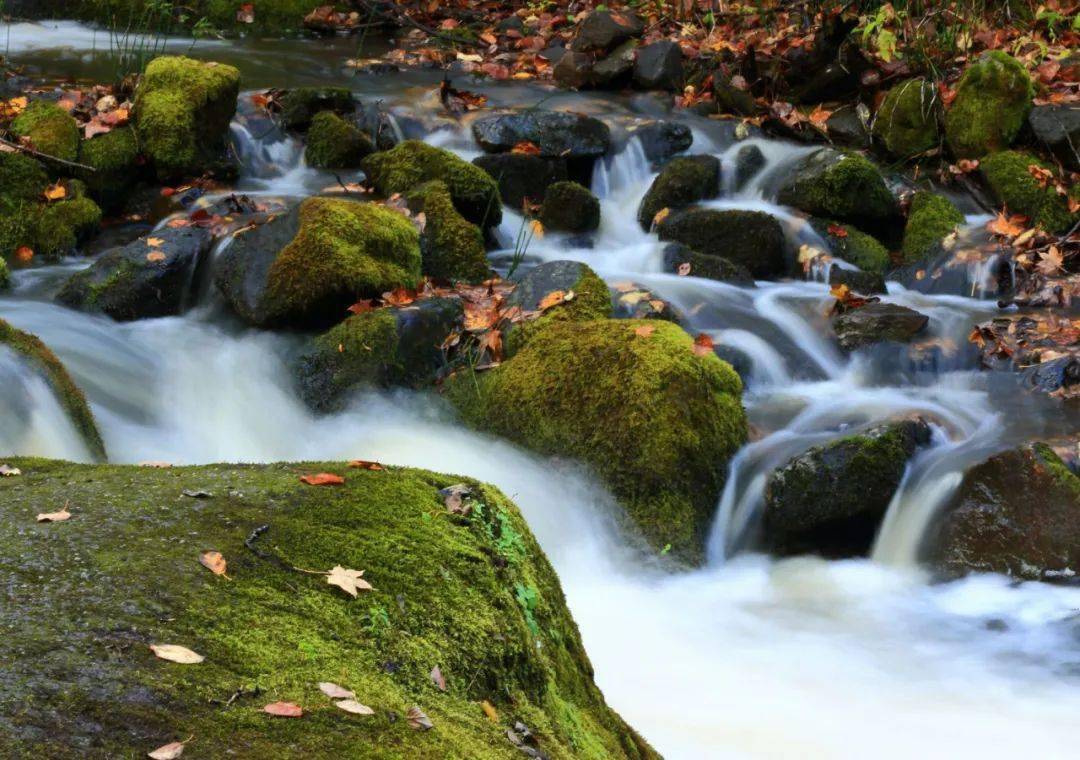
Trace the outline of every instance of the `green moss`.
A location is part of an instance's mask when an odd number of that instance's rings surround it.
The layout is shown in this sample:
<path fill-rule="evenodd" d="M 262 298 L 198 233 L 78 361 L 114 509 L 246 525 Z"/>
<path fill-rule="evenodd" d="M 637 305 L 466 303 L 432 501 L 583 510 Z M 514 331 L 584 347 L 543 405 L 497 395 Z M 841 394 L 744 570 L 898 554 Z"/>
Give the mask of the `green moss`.
<path fill-rule="evenodd" d="M 545 310 L 538 318 L 514 324 L 509 330 L 504 341 L 504 352 L 507 357 L 512 356 L 534 336 L 550 324 L 608 319 L 612 316 L 613 306 L 610 290 L 605 282 L 590 267 L 583 265 L 580 278 L 569 288 L 574 294 L 574 298 L 557 306 Z"/>
<path fill-rule="evenodd" d="M 159 57 L 149 63 L 137 90 L 134 109 L 136 127 L 143 149 L 152 160 L 161 179 L 202 173 L 219 160 L 235 110 L 240 80 L 239 70 L 231 66 L 181 57 Z"/>
<path fill-rule="evenodd" d="M 505 735 L 516 720 L 526 723 L 551 759 L 656 758 L 655 754 L 604 702 L 555 574 L 514 504 L 493 488 L 469 480 L 474 510 L 468 518 L 449 515 L 437 491 L 464 479 L 396 467 L 376 472 L 351 470 L 340 463 L 182 468 L 91 467 L 16 458 L 23 476 L 0 480 L 0 558 L 4 585 L 24 590 L 7 604 L 7 634 L 0 645 L 6 668 L 0 710 L 6 726 L 0 745 L 6 756 L 66 757 L 75 746 L 81 758 L 128 757 L 194 735 L 188 753 L 241 758 L 363 758 L 367 760 L 509 760 L 520 755 Z M 336 565 L 363 570 L 375 590 L 353 600 L 319 576 L 288 569 L 327 570 Z M 320 680 L 350 688 L 376 714 L 362 717 L 345 714 L 318 690 Z M 199 665 L 178 665 L 154 658 L 148 644 L 181 643 L 207 658 Z M 26 523 L 26 516 L 67 500 L 74 517 L 61 527 Z M 260 708 L 273 701 L 291 701 L 304 707 L 302 720 L 271 719 Z M 228 563 L 228 578 L 214 576 L 197 563 L 200 550 L 219 550 Z M 332 489 L 301 485 L 301 473 L 341 472 L 347 483 Z M 512 529 L 522 553 L 516 562 L 502 561 L 497 543 Z M 415 705 L 435 723 L 431 731 L 411 730 L 404 716 Z M 181 491 L 203 489 L 215 494 L 206 500 L 182 499 Z M 445 693 L 436 687 L 429 674 L 437 665 L 448 682 Z M 479 702 L 489 701 L 499 713 L 496 722 L 487 719 Z M 527 610 L 519 600 L 521 587 L 531 590 Z M 48 568 L 50 583 L 29 582 Z"/>
<path fill-rule="evenodd" d="M 84 172 L 80 175 L 93 195 L 104 205 L 114 207 L 125 199 L 127 190 L 138 175 L 139 146 L 135 130 L 130 127 L 122 127 L 84 141 L 81 146 L 79 162 L 92 168 L 94 172 Z"/>
<path fill-rule="evenodd" d="M 39 201 L 48 183 L 48 175 L 43 166 L 37 161 L 21 153 L 0 152 L 0 198 L 12 201 Z"/>
<path fill-rule="evenodd" d="M 781 188 L 777 199 L 782 203 L 823 218 L 832 218 L 864 228 L 892 218 L 897 214 L 897 203 L 879 169 L 866 158 L 854 152 L 822 149 L 809 156 L 792 179 Z"/>
<path fill-rule="evenodd" d="M 911 203 L 905 228 L 902 247 L 903 259 L 906 264 L 911 264 L 925 259 L 939 252 L 942 241 L 964 223 L 965 217 L 947 198 L 928 191 L 920 191 L 915 194 Z"/>
<path fill-rule="evenodd" d="M 2 258 L 0 258 L 0 290 L 4 290 L 10 287 L 10 276 L 6 261 Z"/>
<path fill-rule="evenodd" d="M 80 132 L 75 120 L 71 115 L 54 103 L 43 101 L 34 101 L 11 123 L 11 131 L 18 136 L 28 138 L 35 150 L 50 157 L 70 162 L 75 161 L 79 153 Z"/>
<path fill-rule="evenodd" d="M 545 228 L 549 230 L 572 233 L 584 233 L 593 231 L 599 228 L 601 211 L 599 200 L 584 185 L 571 181 L 560 181 L 549 185 L 546 191 L 540 218 Z"/>
<path fill-rule="evenodd" d="M 1080 476 L 1073 472 L 1049 445 L 1040 442 L 1033 445 L 1035 453 L 1050 473 L 1057 484 L 1061 486 L 1063 490 L 1072 492 L 1080 505 Z"/>
<path fill-rule="evenodd" d="M 424 214 L 425 224 L 421 239 L 423 255 L 423 273 L 436 278 L 477 282 L 486 279 L 490 272 L 482 231 L 456 211 L 448 186 L 442 180 L 423 183 L 405 196 L 413 212 Z"/>
<path fill-rule="evenodd" d="M 657 213 L 665 208 L 676 210 L 690 205 L 698 201 L 715 197 L 720 194 L 720 161 L 713 156 L 683 156 L 672 159 L 664 168 L 653 182 L 643 199 L 638 214 L 638 220 L 643 229 L 650 230 Z"/>
<path fill-rule="evenodd" d="M 100 223 L 102 215 L 101 209 L 88 197 L 75 197 L 69 200 L 48 204 L 39 211 L 34 226 L 34 249 L 36 254 L 48 259 L 60 258 L 76 247 L 78 243 L 94 233 Z"/>
<path fill-rule="evenodd" d="M 1075 216 L 1069 212 L 1066 199 L 1058 194 L 1052 186 L 1041 187 L 1038 181 L 1029 171 L 1029 166 L 1036 166 L 1043 169 L 1052 170 L 1051 166 L 1029 154 L 1016 151 L 1003 151 L 984 158 L 979 164 L 979 171 L 995 197 L 1009 212 L 1026 216 L 1035 224 L 1052 233 L 1060 233 L 1069 229 L 1075 221 Z"/>
<path fill-rule="evenodd" d="M 0 344 L 7 347 L 23 357 L 34 368 L 39 371 L 52 390 L 61 406 L 85 443 L 87 450 L 94 459 L 103 461 L 106 457 L 105 448 L 85 396 L 72 380 L 61 362 L 37 337 L 14 328 L 4 320 L 0 320 Z"/>
<path fill-rule="evenodd" d="M 930 150 L 938 144 L 940 128 L 939 113 L 940 109 L 935 90 L 932 84 L 922 79 L 910 79 L 890 90 L 876 116 L 873 127 L 873 136 L 882 142 L 888 152 L 897 157 L 909 157 Z"/>
<path fill-rule="evenodd" d="M 888 270 L 891 264 L 891 260 L 888 249 L 876 239 L 852 226 L 814 218 L 810 223 L 816 233 L 829 242 L 833 254 L 864 271 L 881 274 Z M 837 230 L 843 233 L 838 235 Z"/>
<path fill-rule="evenodd" d="M 374 148 L 372 141 L 366 134 L 331 111 L 323 111 L 315 116 L 308 131 L 305 157 L 309 165 L 317 168 L 338 169 L 359 168 L 363 158 L 372 152 Z"/>
<path fill-rule="evenodd" d="M 697 356 L 690 336 L 673 323 L 637 320 L 596 320 L 551 323 L 498 368 L 474 375 L 459 373 L 448 385 L 448 396 L 471 426 L 506 437 L 539 453 L 577 458 L 591 467 L 614 492 L 631 520 L 657 551 L 670 544 L 674 556 L 690 561 L 700 561 L 707 532 L 725 476 L 727 461 L 747 438 L 746 418 L 740 402 L 741 384 L 736 372 L 714 355 Z M 655 331 L 646 336 L 638 335 L 636 329 L 647 326 Z"/>
<path fill-rule="evenodd" d="M 1023 64 L 1002 51 L 990 51 L 971 64 L 964 73 L 957 87 L 957 95 L 945 117 L 946 141 L 955 158 L 978 158 L 988 153 L 1006 149 L 1018 135 L 1032 106 L 1034 86 Z"/>
<path fill-rule="evenodd" d="M 442 180 L 449 188 L 455 207 L 467 220 L 484 228 L 497 225 L 502 219 L 501 199 L 496 181 L 481 169 L 461 159 L 451 152 L 409 139 L 390 150 L 373 154 L 365 159 L 363 167 L 372 185 L 386 197 L 396 193 L 407 193 L 422 183 L 433 180 Z"/>
<path fill-rule="evenodd" d="M 302 131 L 308 128 L 317 114 L 327 110 L 340 115 L 350 114 L 355 111 L 356 105 L 349 89 L 341 87 L 316 88 L 312 87 L 302 87 L 289 90 L 281 96 L 279 103 L 281 110 L 280 118 L 283 126 L 289 129 Z"/>

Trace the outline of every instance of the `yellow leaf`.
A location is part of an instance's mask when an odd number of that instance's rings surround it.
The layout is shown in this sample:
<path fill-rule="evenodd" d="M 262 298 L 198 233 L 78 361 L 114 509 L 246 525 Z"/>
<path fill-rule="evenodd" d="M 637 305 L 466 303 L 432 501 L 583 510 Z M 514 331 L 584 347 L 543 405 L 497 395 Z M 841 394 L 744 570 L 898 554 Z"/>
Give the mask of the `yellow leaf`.
<path fill-rule="evenodd" d="M 145 242 L 148 246 L 153 247 L 158 247 L 162 245 L 164 241 L 163 239 L 155 237 L 148 237 Z"/>
<path fill-rule="evenodd" d="M 48 186 L 44 191 L 44 196 L 47 201 L 56 201 L 64 199 L 67 194 L 66 188 L 61 183 L 57 183 Z"/>
<path fill-rule="evenodd" d="M 545 230 L 540 220 L 535 219 L 530 222 L 530 228 L 534 237 L 541 239 L 544 237 Z"/>
<path fill-rule="evenodd" d="M 670 208 L 665 207 L 656 213 L 653 218 L 652 222 L 652 226 L 655 227 L 659 226 L 670 214 L 671 212 Z"/>
<path fill-rule="evenodd" d="M 493 705 L 486 700 L 481 702 L 481 708 L 489 720 L 494 723 L 498 723 L 498 713 Z"/>
<path fill-rule="evenodd" d="M 204 661 L 204 657 L 185 647 L 178 645 L 151 645 L 150 648 L 158 658 L 177 663 L 184 664 L 197 664 Z"/>
<path fill-rule="evenodd" d="M 335 566 L 327 575 L 327 583 L 341 589 L 353 597 L 357 597 L 359 591 L 373 591 L 374 587 L 362 578 L 364 572 L 345 568 L 341 566 Z"/>
<path fill-rule="evenodd" d="M 65 506 L 63 509 L 57 512 L 49 513 L 41 513 L 37 515 L 36 520 L 38 522 L 61 522 L 69 520 L 71 518 L 71 514 Z"/>

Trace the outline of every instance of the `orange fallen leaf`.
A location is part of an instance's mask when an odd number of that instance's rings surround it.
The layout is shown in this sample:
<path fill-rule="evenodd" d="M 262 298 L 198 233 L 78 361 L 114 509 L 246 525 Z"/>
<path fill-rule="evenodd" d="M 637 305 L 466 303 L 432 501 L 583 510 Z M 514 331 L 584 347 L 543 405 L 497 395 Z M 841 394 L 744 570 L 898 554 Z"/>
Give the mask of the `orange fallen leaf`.
<path fill-rule="evenodd" d="M 1020 234 L 1024 229 L 1023 224 L 1027 221 L 1026 217 L 1019 215 L 1007 216 L 1002 212 L 997 214 L 995 218 L 987 224 L 987 229 L 991 232 L 1002 236 L 1013 237 Z"/>
<path fill-rule="evenodd" d="M 671 208 L 663 208 L 655 214 L 652 221 L 652 225 L 654 228 L 658 226 L 671 214 Z"/>
<path fill-rule="evenodd" d="M 565 291 L 557 290 L 549 293 L 543 297 L 539 303 L 538 308 L 541 312 L 553 307 L 569 301 L 573 299 L 575 295 L 573 291 Z"/>
<path fill-rule="evenodd" d="M 648 337 L 652 335 L 655 331 L 657 327 L 650 325 L 644 325 L 636 328 L 634 333 L 638 336 L 643 337 Z"/>
<path fill-rule="evenodd" d="M 199 557 L 199 562 L 216 575 L 225 576 L 227 569 L 227 565 L 226 561 L 221 553 L 216 551 L 203 551 Z"/>
<path fill-rule="evenodd" d="M 707 333 L 701 333 L 694 339 L 693 351 L 695 355 L 703 357 L 713 353 L 714 345 L 713 339 Z"/>
<path fill-rule="evenodd" d="M 67 190 L 62 184 L 57 183 L 48 186 L 44 191 L 44 198 L 48 201 L 56 201 L 64 199 L 67 195 Z"/>
<path fill-rule="evenodd" d="M 499 719 L 498 713 L 493 705 L 486 700 L 481 702 L 481 708 L 489 720 L 493 723 L 498 723 Z"/>
<path fill-rule="evenodd" d="M 345 483 L 345 479 L 338 475 L 327 473 L 321 473 L 313 475 L 305 475 L 300 478 L 301 482 L 313 486 L 340 485 Z"/>
<path fill-rule="evenodd" d="M 167 256 L 163 253 L 159 251 L 152 251 L 146 255 L 146 260 L 151 263 L 159 263 L 166 260 Z"/>
<path fill-rule="evenodd" d="M 349 466 L 353 468 L 375 471 L 384 471 L 385 467 L 378 462 L 361 460 L 353 460 L 349 462 Z"/>
<path fill-rule="evenodd" d="M 264 712 L 276 717 L 298 718 L 303 715 L 303 711 L 301 707 L 295 704 L 287 702 L 276 702 L 265 705 L 263 709 Z"/>
<path fill-rule="evenodd" d="M 356 315 L 375 310 L 374 302 L 370 299 L 362 299 L 348 308 L 347 311 Z"/>
<path fill-rule="evenodd" d="M 833 236 L 839 238 L 846 238 L 848 235 L 848 231 L 840 225 L 830 224 L 827 229 L 828 233 Z"/>
<path fill-rule="evenodd" d="M 145 240 L 147 246 L 154 247 L 158 247 L 165 243 L 163 239 L 155 237 L 150 237 Z"/>
<path fill-rule="evenodd" d="M 27 246 L 22 246 L 16 249 L 15 256 L 17 261 L 24 264 L 30 262 L 33 258 L 35 254 L 34 250 Z"/>
<path fill-rule="evenodd" d="M 539 239 L 543 239 L 546 230 L 540 220 L 535 219 L 530 222 L 530 228 L 533 236 Z"/>
<path fill-rule="evenodd" d="M 511 151 L 512 153 L 530 155 L 539 155 L 541 151 L 539 147 L 530 141 L 520 141 L 514 145 Z"/>

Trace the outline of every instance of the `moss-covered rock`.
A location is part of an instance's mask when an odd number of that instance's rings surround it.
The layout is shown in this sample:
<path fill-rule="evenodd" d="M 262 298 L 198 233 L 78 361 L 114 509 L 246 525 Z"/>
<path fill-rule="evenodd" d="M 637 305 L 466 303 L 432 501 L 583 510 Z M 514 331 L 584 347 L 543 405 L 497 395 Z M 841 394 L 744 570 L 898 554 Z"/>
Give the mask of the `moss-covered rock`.
<path fill-rule="evenodd" d="M 1069 229 L 1076 222 L 1076 215 L 1069 212 L 1067 200 L 1050 185 L 1043 187 L 1031 173 L 1029 167 L 1052 170 L 1050 166 L 1029 154 L 1016 151 L 1003 151 L 984 158 L 979 165 L 980 174 L 992 192 L 996 200 L 1010 212 L 1027 216 L 1032 224 L 1040 226 L 1048 232 L 1060 233 Z"/>
<path fill-rule="evenodd" d="M 410 469 L 351 470 L 341 463 L 155 469 L 77 465 L 16 458 L 22 477 L 0 480 L 0 583 L 21 590 L 3 605 L 6 634 L 0 647 L 7 677 L 0 695 L 0 754 L 11 757 L 136 757 L 170 741 L 192 738 L 185 754 L 255 759 L 304 758 L 509 760 L 521 754 L 505 737 L 516 720 L 528 725 L 545 755 L 555 759 L 655 758 L 655 753 L 603 701 L 557 577 L 515 506 L 493 487 L 460 478 Z M 361 570 L 374 589 L 352 599 L 321 576 L 291 569 L 329 570 L 336 566 Z M 367 717 L 345 713 L 318 689 L 322 681 L 339 683 L 375 712 Z M 155 658 L 149 645 L 182 644 L 206 658 L 198 665 L 182 665 Z M 461 483 L 471 490 L 469 516 L 450 515 L 438 490 Z M 33 514 L 68 502 L 73 518 L 62 526 L 33 524 Z M 313 488 L 300 483 L 300 474 L 339 472 L 347 482 L 337 488 Z M 303 706 L 302 719 L 271 718 L 261 708 L 278 700 Z M 214 576 L 197 561 L 203 550 L 219 551 L 227 563 L 227 577 Z M 435 726 L 429 731 L 411 729 L 405 715 L 415 705 Z M 429 675 L 436 666 L 447 682 L 443 692 Z M 210 491 L 210 499 L 182 498 L 183 491 Z M 494 707 L 495 720 L 486 717 L 483 701 Z M 44 573 L 50 582 L 29 582 Z"/>
<path fill-rule="evenodd" d="M 460 372 L 448 386 L 448 396 L 471 426 L 505 437 L 542 454 L 575 457 L 590 466 L 619 498 L 628 516 L 655 549 L 669 548 L 676 557 L 692 562 L 701 560 L 706 536 L 726 474 L 727 461 L 747 438 L 746 418 L 740 402 L 741 382 L 731 367 L 710 353 L 702 356 L 695 352 L 692 339 L 677 325 L 656 320 L 602 320 L 551 323 L 498 368 L 475 375 Z M 636 331 L 645 325 L 652 329 L 646 336 Z"/>
<path fill-rule="evenodd" d="M 33 247 L 36 254 L 48 260 L 55 260 L 73 251 L 80 242 L 84 241 L 96 231 L 101 220 L 102 214 L 101 209 L 89 197 L 77 196 L 67 200 L 49 204 L 40 208 L 33 229 Z"/>
<path fill-rule="evenodd" d="M 487 173 L 450 152 L 415 140 L 406 140 L 390 150 L 369 155 L 363 162 L 363 168 L 373 186 L 384 195 L 389 196 L 395 193 L 407 193 L 422 183 L 433 180 L 441 180 L 449 188 L 455 207 L 469 221 L 483 228 L 497 225 L 502 219 L 501 201 L 497 183 Z"/>
<path fill-rule="evenodd" d="M 573 261 L 552 261 L 535 266 L 523 277 L 507 300 L 507 309 L 519 308 L 524 312 L 538 312 L 544 299 L 553 293 L 573 294 L 572 298 L 545 310 L 538 318 L 513 324 L 506 329 L 503 343 L 505 356 L 509 357 L 547 325 L 559 322 L 573 322 L 604 319 L 612 316 L 613 305 L 608 285 L 588 265 Z"/>
<path fill-rule="evenodd" d="M 937 255 L 941 250 L 942 241 L 957 230 L 965 221 L 965 217 L 947 198 L 928 191 L 921 191 L 916 193 L 912 199 L 904 232 L 902 247 L 903 261 L 907 264 L 913 264 Z"/>
<path fill-rule="evenodd" d="M 810 154 L 780 188 L 778 198 L 780 203 L 794 207 L 812 215 L 839 220 L 870 231 L 895 219 L 898 214 L 898 204 L 881 173 L 873 163 L 857 153 L 823 148 Z"/>
<path fill-rule="evenodd" d="M 551 158 L 519 153 L 502 153 L 498 154 L 485 154 L 474 159 L 473 163 L 491 176 L 498 184 L 502 201 L 517 211 L 522 211 L 527 203 L 540 205 L 547 189 L 553 183 L 568 179 L 566 160 L 561 158 Z"/>
<path fill-rule="evenodd" d="M 996 50 L 985 53 L 965 71 L 957 87 L 956 97 L 945 116 L 945 129 L 946 141 L 955 158 L 979 158 L 988 153 L 1002 150 L 1008 147 L 1018 135 L 1031 108 L 1034 91 L 1033 83 L 1024 66 L 1005 52 Z"/>
<path fill-rule="evenodd" d="M 643 199 L 638 214 L 638 221 L 646 231 L 651 229 L 656 215 L 664 209 L 678 210 L 700 201 L 715 198 L 720 192 L 721 163 L 716 157 L 707 155 L 678 157 L 667 164 L 650 186 Z"/>
<path fill-rule="evenodd" d="M 220 161 L 236 106 L 240 80 L 239 71 L 234 67 L 213 62 L 204 62 L 184 57 L 158 57 L 148 64 L 137 89 L 134 107 L 135 122 L 142 148 L 153 163 L 160 178 L 167 179 L 202 173 Z"/>
<path fill-rule="evenodd" d="M 416 213 L 423 213 L 425 221 L 421 234 L 422 272 L 429 276 L 442 279 L 475 282 L 486 279 L 490 271 L 481 229 L 465 219 L 455 208 L 449 189 L 443 181 L 432 181 L 423 184 L 405 195 L 410 209 Z"/>
<path fill-rule="evenodd" d="M 6 261 L 2 258 L 0 258 L 0 290 L 5 290 L 10 287 L 10 275 Z"/>
<path fill-rule="evenodd" d="M 872 133 L 875 138 L 882 143 L 889 153 L 898 157 L 908 157 L 933 149 L 940 141 L 940 108 L 936 90 L 932 84 L 922 79 L 909 79 L 889 91 L 875 118 Z"/>
<path fill-rule="evenodd" d="M 102 461 L 106 459 L 105 448 L 92 413 L 83 393 L 75 384 L 58 358 L 35 336 L 17 329 L 0 319 L 0 345 L 14 352 L 45 380 L 63 410 L 82 439 L 87 451 L 94 459 Z"/>
<path fill-rule="evenodd" d="M 601 212 L 599 200 L 590 190 L 577 182 L 569 181 L 560 181 L 550 185 L 545 193 L 540 219 L 545 228 L 553 231 L 580 234 L 594 231 L 599 228 Z"/>
<path fill-rule="evenodd" d="M 84 141 L 80 146 L 79 162 L 94 169 L 93 172 L 81 172 L 80 177 L 86 184 L 91 194 L 106 208 L 117 208 L 126 198 L 127 190 L 140 175 L 139 158 L 140 153 L 138 141 L 134 128 L 122 127 Z"/>
<path fill-rule="evenodd" d="M 48 175 L 44 167 L 37 161 L 24 154 L 15 152 L 0 152 L 0 199 L 11 201 L 39 201 L 48 183 Z"/>
<path fill-rule="evenodd" d="M 395 288 L 416 286 L 422 266 L 418 231 L 405 216 L 377 205 L 336 198 L 310 197 L 283 216 L 236 235 L 219 259 L 216 283 L 226 300 L 241 318 L 257 326 L 289 325 L 294 326 L 335 324 L 357 299 L 374 297 Z"/>
<path fill-rule="evenodd" d="M 832 254 L 866 272 L 882 274 L 890 268 L 891 260 L 888 249 L 876 239 L 852 226 L 821 219 L 812 219 L 810 223 L 814 231 L 829 244 Z"/>
<path fill-rule="evenodd" d="M 347 115 L 355 112 L 356 104 L 349 89 L 342 87 L 327 87 L 323 88 L 307 87 L 290 89 L 279 98 L 282 125 L 288 129 L 300 131 L 307 130 L 318 113 L 329 111 L 339 115 Z"/>
<path fill-rule="evenodd" d="M 374 146 L 369 136 L 336 114 L 330 111 L 323 111 L 315 116 L 308 131 L 305 158 L 309 165 L 317 168 L 336 169 L 350 169 L 359 167 L 364 157 L 373 152 Z"/>
<path fill-rule="evenodd" d="M 747 210 L 691 208 L 670 215 L 658 226 L 658 233 L 661 241 L 680 243 L 699 253 L 724 258 L 749 270 L 755 278 L 772 279 L 782 275 L 789 269 L 786 241 L 782 227 L 774 217 L 764 212 Z"/>
<path fill-rule="evenodd" d="M 11 131 L 16 135 L 28 139 L 35 150 L 47 156 L 69 162 L 76 161 L 79 154 L 80 132 L 75 119 L 65 110 L 54 103 L 39 100 L 31 103 L 11 124 Z"/>

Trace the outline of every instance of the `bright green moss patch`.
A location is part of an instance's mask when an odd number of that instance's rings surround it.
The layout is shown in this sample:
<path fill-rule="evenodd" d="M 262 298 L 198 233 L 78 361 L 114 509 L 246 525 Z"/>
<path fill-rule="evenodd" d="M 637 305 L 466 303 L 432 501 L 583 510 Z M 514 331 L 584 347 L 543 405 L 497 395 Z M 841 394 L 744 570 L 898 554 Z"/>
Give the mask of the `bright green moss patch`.
<path fill-rule="evenodd" d="M 0 343 L 23 357 L 36 371 L 40 372 L 85 443 L 87 450 L 93 458 L 104 461 L 106 457 L 104 446 L 91 411 L 83 393 L 74 383 L 61 362 L 37 337 L 14 328 L 5 321 L 0 320 Z"/>
<path fill-rule="evenodd" d="M 0 290 L 4 290 L 10 287 L 10 276 L 6 261 L 2 258 L 0 258 Z"/>
<path fill-rule="evenodd" d="M 138 176 L 139 145 L 134 128 L 122 127 L 84 141 L 80 150 L 79 162 L 92 168 L 94 172 L 84 172 L 80 175 L 87 185 L 90 191 L 103 205 L 114 206 L 124 200 L 126 190 Z"/>
<path fill-rule="evenodd" d="M 1052 186 L 1042 187 L 1028 169 L 1033 166 L 1043 169 L 1052 169 L 1049 165 L 1029 154 L 1016 151 L 1003 151 L 984 158 L 979 165 L 980 173 L 996 198 L 1009 212 L 1026 216 L 1035 224 L 1050 232 L 1058 233 L 1066 231 L 1075 222 L 1075 216 L 1069 212 L 1066 199 L 1058 194 Z"/>
<path fill-rule="evenodd" d="M 102 213 L 100 208 L 88 197 L 76 197 L 70 200 L 49 204 L 39 210 L 34 232 L 34 249 L 36 254 L 48 259 L 56 259 L 72 251 L 80 242 L 95 232 L 101 220 Z"/>
<path fill-rule="evenodd" d="M 423 273 L 436 278 L 476 282 L 484 280 L 490 273 L 483 236 L 480 228 L 465 219 L 456 209 L 447 185 L 441 181 L 426 182 L 406 195 L 410 207 L 415 213 L 424 213 L 425 223 L 421 238 L 423 257 Z"/>
<path fill-rule="evenodd" d="M 779 202 L 823 218 L 832 218 L 864 228 L 871 227 L 893 218 L 897 213 L 897 203 L 879 169 L 866 158 L 854 152 L 822 149 L 810 155 L 780 190 L 778 197 Z"/>
<path fill-rule="evenodd" d="M 569 181 L 560 181 L 552 184 L 547 188 L 540 217 L 545 228 L 550 230 L 577 234 L 590 232 L 599 228 L 601 215 L 601 207 L 598 199 L 590 190 L 577 182 Z"/>
<path fill-rule="evenodd" d="M 850 225 L 844 225 L 814 218 L 810 223 L 814 230 L 830 244 L 832 252 L 840 258 L 866 272 L 882 274 L 889 268 L 891 261 L 888 249 L 876 239 Z"/>
<path fill-rule="evenodd" d="M 988 153 L 1005 149 L 1010 145 L 1019 133 L 1032 106 L 1034 88 L 1030 77 L 1022 64 L 1004 52 L 995 50 L 985 53 L 965 71 L 957 87 L 957 95 L 945 117 L 946 142 L 955 158 L 978 158 Z"/>
<path fill-rule="evenodd" d="M 908 157 L 930 150 L 938 144 L 940 127 L 939 122 L 940 105 L 933 84 L 921 79 L 910 79 L 890 90 L 876 116 L 873 127 L 873 134 L 885 147 L 888 152 L 897 157 Z"/>
<path fill-rule="evenodd" d="M 385 196 L 409 192 L 422 183 L 439 179 L 447 185 L 455 206 L 465 219 L 484 228 L 497 225 L 502 219 L 501 199 L 496 181 L 480 168 L 465 161 L 448 151 L 414 140 L 409 140 L 399 144 L 390 150 L 373 154 L 365 159 L 363 167 L 372 185 Z"/>
<path fill-rule="evenodd" d="M 942 241 L 964 223 L 965 217 L 947 198 L 928 191 L 921 191 L 916 193 L 912 200 L 904 233 L 902 249 L 904 263 L 911 264 L 923 260 L 939 251 Z"/>
<path fill-rule="evenodd" d="M 505 731 L 520 719 L 536 734 L 539 749 L 554 760 L 657 757 L 604 702 L 555 574 L 515 506 L 494 488 L 460 478 L 398 467 L 376 472 L 353 470 L 339 463 L 181 468 L 90 467 L 16 458 L 23 476 L 0 480 L 0 575 L 6 588 L 20 588 L 0 612 L 7 634 L 0 643 L 6 678 L 0 689 L 1 749 L 6 756 L 64 757 L 76 746 L 81 758 L 135 757 L 167 742 L 195 736 L 184 755 L 262 760 L 266 758 L 351 758 L 369 760 L 511 760 L 522 755 L 507 739 Z M 319 576 L 289 569 L 328 570 L 337 565 L 362 571 L 375 590 L 352 599 Z M 349 716 L 318 690 L 319 681 L 339 683 L 376 712 L 370 716 Z M 207 658 L 199 665 L 179 665 L 154 658 L 148 646 L 164 642 L 187 646 Z M 464 482 L 472 489 L 471 516 L 449 515 L 438 489 Z M 31 521 L 43 506 L 69 502 L 74 517 L 61 530 Z M 262 713 L 263 704 L 287 700 L 304 707 L 302 719 L 282 720 Z M 299 483 L 301 473 L 336 472 L 347 478 L 344 486 L 315 488 Z M 228 578 L 214 576 L 198 563 L 200 551 L 219 550 L 228 563 Z M 429 732 L 412 730 L 404 716 L 415 705 L 435 724 Z M 437 665 L 446 679 L 447 691 L 438 689 L 429 675 Z M 212 498 L 184 499 L 184 490 L 208 490 Z M 482 700 L 496 707 L 496 722 L 484 716 Z"/>
<path fill-rule="evenodd" d="M 540 453 L 577 458 L 591 467 L 620 500 L 629 517 L 656 551 L 669 546 L 676 557 L 692 562 L 701 561 L 707 532 L 725 477 L 727 462 L 747 437 L 746 419 L 740 400 L 742 385 L 735 371 L 712 354 L 696 355 L 691 337 L 675 324 L 657 321 L 601 320 L 553 323 L 534 336 L 510 359 L 494 370 L 476 374 L 459 373 L 448 386 L 448 395 L 469 425 L 507 438 Z M 635 330 L 646 326 L 654 331 L 644 337 Z"/>
<path fill-rule="evenodd" d="M 79 152 L 80 133 L 75 119 L 63 109 L 53 103 L 45 101 L 34 101 L 11 123 L 11 131 L 18 136 L 28 138 L 36 151 L 50 157 L 70 162 L 77 159 Z"/>
<path fill-rule="evenodd" d="M 317 168 L 338 169 L 349 169 L 359 167 L 363 158 L 372 152 L 374 147 L 370 138 L 363 132 L 331 111 L 323 111 L 315 116 L 308 131 L 305 157 L 309 165 Z"/>
<path fill-rule="evenodd" d="M 48 183 L 48 176 L 43 166 L 37 161 L 21 153 L 0 152 L 0 198 L 12 201 L 39 201 Z"/>
<path fill-rule="evenodd" d="M 612 316 L 613 304 L 608 286 L 589 266 L 581 264 L 580 276 L 568 289 L 575 295 L 571 300 L 546 310 L 535 319 L 520 322 L 510 327 L 504 340 L 504 352 L 507 357 L 511 356 L 546 326 L 554 323 L 573 322 L 607 319 Z M 515 293 L 510 296 L 509 306 L 517 306 L 527 311 L 536 310 L 545 296 L 553 290 L 544 287 L 542 282 L 533 283 L 528 275 L 517 288 L 528 289 L 529 293 Z M 566 263 L 574 267 L 572 262 Z"/>

